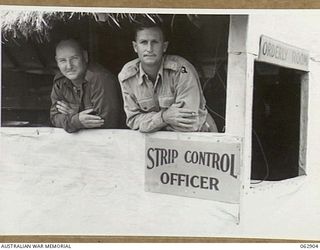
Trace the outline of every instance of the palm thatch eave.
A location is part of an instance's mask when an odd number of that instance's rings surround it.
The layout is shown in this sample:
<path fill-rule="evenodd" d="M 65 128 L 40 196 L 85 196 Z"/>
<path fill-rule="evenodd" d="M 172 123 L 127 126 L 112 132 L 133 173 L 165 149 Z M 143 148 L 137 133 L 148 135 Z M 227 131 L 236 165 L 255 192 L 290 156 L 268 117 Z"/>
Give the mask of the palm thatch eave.
<path fill-rule="evenodd" d="M 52 12 L 46 11 L 5 11 L 0 13 L 1 25 L 1 30 L 4 43 L 10 39 L 34 39 L 41 43 L 45 42 L 50 40 L 50 32 L 57 21 L 61 21 L 66 22 L 77 19 L 88 18 L 98 23 L 102 23 L 111 26 L 116 26 L 120 29 L 122 21 L 127 20 L 132 23 L 138 22 L 137 17 L 142 15 L 153 22 L 162 21 L 161 17 L 156 14 L 144 14 L 122 13 L 104 13 L 82 12 L 62 12 L 56 11 Z"/>

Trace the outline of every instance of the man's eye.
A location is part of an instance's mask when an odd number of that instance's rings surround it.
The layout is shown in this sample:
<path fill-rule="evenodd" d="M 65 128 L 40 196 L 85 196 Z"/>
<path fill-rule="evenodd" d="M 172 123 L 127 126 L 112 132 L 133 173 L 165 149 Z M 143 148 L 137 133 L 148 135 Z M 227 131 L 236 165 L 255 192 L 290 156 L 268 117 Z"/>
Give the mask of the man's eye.
<path fill-rule="evenodd" d="M 72 62 L 77 63 L 82 61 L 82 58 L 80 57 L 74 57 L 76 58 L 72 58 Z"/>
<path fill-rule="evenodd" d="M 147 41 L 140 41 L 140 44 L 144 44 L 143 45 L 147 44 Z"/>
<path fill-rule="evenodd" d="M 57 61 L 60 63 L 65 63 L 67 61 L 63 59 L 62 59 Z"/>

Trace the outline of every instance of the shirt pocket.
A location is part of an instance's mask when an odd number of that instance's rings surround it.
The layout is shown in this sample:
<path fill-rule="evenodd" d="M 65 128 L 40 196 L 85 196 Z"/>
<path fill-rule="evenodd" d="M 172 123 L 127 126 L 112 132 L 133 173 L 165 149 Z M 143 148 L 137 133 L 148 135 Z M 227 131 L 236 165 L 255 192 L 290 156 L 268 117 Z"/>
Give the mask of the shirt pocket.
<path fill-rule="evenodd" d="M 162 108 L 168 108 L 173 104 L 175 99 L 174 96 L 159 96 L 159 106 Z"/>
<path fill-rule="evenodd" d="M 138 101 L 140 108 L 143 112 L 147 112 L 154 111 L 156 107 L 155 102 L 153 98 L 146 98 L 142 99 L 139 99 Z"/>

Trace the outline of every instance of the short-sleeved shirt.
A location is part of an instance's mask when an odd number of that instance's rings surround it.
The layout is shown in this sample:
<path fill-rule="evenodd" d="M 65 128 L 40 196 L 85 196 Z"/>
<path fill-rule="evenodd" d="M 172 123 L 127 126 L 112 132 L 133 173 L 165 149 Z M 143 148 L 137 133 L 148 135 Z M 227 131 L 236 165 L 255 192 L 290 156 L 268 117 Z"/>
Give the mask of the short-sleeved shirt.
<path fill-rule="evenodd" d="M 206 120 L 207 112 L 205 100 L 198 75 L 193 65 L 183 58 L 179 56 L 169 55 L 165 55 L 154 83 L 149 79 L 147 74 L 143 70 L 139 59 L 128 62 L 121 71 L 118 77 L 122 91 L 125 112 L 127 117 L 126 121 L 128 126 L 132 129 L 139 130 L 142 132 L 151 132 L 161 130 L 171 130 L 182 131 L 181 128 L 176 128 L 165 123 L 162 118 L 162 112 L 172 106 L 183 107 L 191 110 L 197 114 L 197 121 L 192 128 L 184 131 L 200 131 Z"/>
<path fill-rule="evenodd" d="M 80 87 L 75 86 L 70 80 L 60 73 L 57 74 L 54 78 L 54 82 L 51 94 L 52 105 L 50 111 L 50 118 L 51 122 L 54 126 L 63 128 L 68 132 L 75 132 L 84 127 L 79 120 L 79 112 L 92 108 L 95 115 L 97 115 L 104 119 L 104 124 L 101 128 L 120 128 L 121 116 L 123 116 L 122 105 L 120 98 L 120 90 L 118 82 L 114 75 L 113 75 L 106 69 L 100 65 L 96 64 L 88 66 L 82 86 Z M 57 101 L 63 101 L 67 103 L 76 111 L 76 115 L 66 115 L 59 112 L 56 107 Z"/>

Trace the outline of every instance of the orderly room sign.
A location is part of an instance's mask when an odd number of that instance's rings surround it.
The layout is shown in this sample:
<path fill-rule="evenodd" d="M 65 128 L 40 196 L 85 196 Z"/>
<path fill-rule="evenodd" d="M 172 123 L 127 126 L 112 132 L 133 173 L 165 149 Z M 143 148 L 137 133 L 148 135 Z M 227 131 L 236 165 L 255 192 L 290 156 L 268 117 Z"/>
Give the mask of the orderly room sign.
<path fill-rule="evenodd" d="M 241 142 L 210 142 L 187 140 L 174 140 L 162 139 L 146 137 L 145 166 L 145 191 L 198 198 L 234 203 L 240 203 L 240 158 Z"/>
<path fill-rule="evenodd" d="M 310 57 L 308 51 L 285 43 L 266 36 L 262 34 L 260 41 L 258 61 L 264 62 L 281 66 L 289 68 L 296 69 L 304 71 L 309 71 L 309 63 Z"/>

